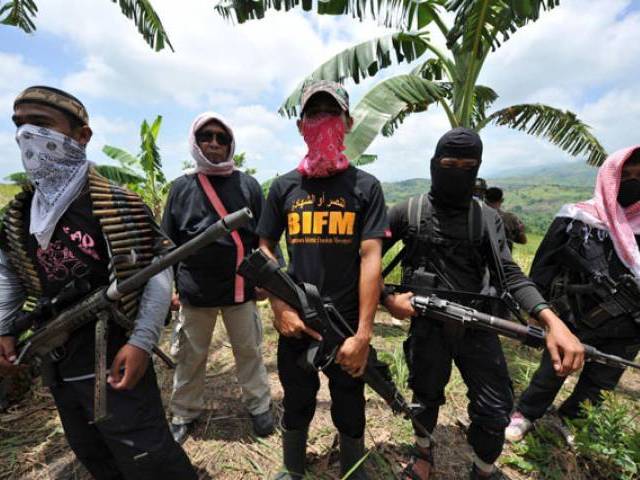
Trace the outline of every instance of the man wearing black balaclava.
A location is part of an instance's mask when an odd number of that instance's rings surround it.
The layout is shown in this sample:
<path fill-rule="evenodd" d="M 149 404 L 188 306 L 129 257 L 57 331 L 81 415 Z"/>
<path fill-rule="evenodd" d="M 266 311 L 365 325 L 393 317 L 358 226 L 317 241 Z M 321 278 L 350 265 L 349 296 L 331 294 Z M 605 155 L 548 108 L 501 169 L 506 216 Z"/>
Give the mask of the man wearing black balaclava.
<path fill-rule="evenodd" d="M 474 185 L 482 158 L 482 142 L 476 132 L 465 128 L 455 128 L 441 137 L 431 162 L 431 191 L 390 208 L 389 217 L 393 239 L 384 242 L 385 251 L 399 239 L 405 243 L 405 253 L 402 258 L 402 283 L 409 287 L 452 291 L 452 299 L 487 312 L 495 302 L 488 302 L 484 296 L 473 299 L 456 297 L 455 292 L 470 292 L 484 295 L 505 290 L 512 294 L 523 309 L 548 328 L 547 345 L 557 375 L 566 375 L 582 366 L 584 356 L 581 344 L 553 313 L 535 287 L 512 259 L 507 246 L 501 219 L 495 210 L 487 208 L 472 198 Z M 415 399 L 426 407 L 417 419 L 431 432 L 437 423 L 439 407 L 445 402 L 444 390 L 450 376 L 452 360 L 456 363 L 468 388 L 470 425 L 466 436 L 475 453 L 470 478 L 496 478 L 494 463 L 502 451 L 505 430 L 513 404 L 513 394 L 505 360 L 497 335 L 486 331 L 458 328 L 424 317 L 416 317 L 410 302 L 413 293 L 383 294 L 383 303 L 395 318 L 411 318 L 410 334 L 404 346 L 410 372 L 409 381 Z M 403 479 L 427 479 L 434 465 L 432 446 L 427 438 L 416 435 L 416 449 L 403 474 Z"/>

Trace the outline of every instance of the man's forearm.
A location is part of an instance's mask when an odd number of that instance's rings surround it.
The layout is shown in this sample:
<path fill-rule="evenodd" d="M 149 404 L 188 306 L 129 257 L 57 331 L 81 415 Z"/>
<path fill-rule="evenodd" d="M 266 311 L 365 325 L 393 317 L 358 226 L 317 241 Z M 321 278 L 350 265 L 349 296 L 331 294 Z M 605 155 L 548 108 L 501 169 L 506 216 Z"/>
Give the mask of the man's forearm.
<path fill-rule="evenodd" d="M 359 321 L 356 336 L 365 339 L 368 343 L 371 339 L 373 330 L 373 323 L 380 295 L 381 249 L 381 242 L 378 240 L 368 240 L 361 250 L 360 276 L 359 285 Z"/>
<path fill-rule="evenodd" d="M 134 329 L 128 341 L 128 343 L 144 350 L 150 354 L 153 347 L 157 345 L 171 301 L 173 278 L 173 270 L 170 267 L 151 278 L 146 285 L 140 299 L 140 305 Z"/>

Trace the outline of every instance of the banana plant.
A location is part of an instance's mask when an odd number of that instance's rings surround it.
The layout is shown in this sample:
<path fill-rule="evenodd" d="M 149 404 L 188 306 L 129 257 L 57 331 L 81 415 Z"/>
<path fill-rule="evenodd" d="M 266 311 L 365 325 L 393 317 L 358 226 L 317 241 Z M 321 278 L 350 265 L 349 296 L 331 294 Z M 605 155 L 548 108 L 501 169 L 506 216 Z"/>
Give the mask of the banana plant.
<path fill-rule="evenodd" d="M 309 79 L 324 79 L 342 82 L 350 79 L 357 83 L 394 64 L 414 62 L 418 65 L 408 72 L 388 78 L 373 86 L 353 109 L 354 126 L 345 143 L 347 156 L 358 165 L 376 158 L 364 153 L 379 133 L 390 136 L 409 115 L 440 106 L 452 127 L 464 126 L 479 131 L 489 125 L 503 126 L 546 139 L 572 156 L 586 156 L 588 164 L 600 165 L 606 157 L 606 151 L 590 130 L 574 113 L 538 103 L 516 105 L 494 111 L 489 110 L 499 96 L 492 88 L 478 84 L 478 79 L 488 56 L 507 41 L 519 28 L 538 19 L 543 11 L 558 7 L 558 0 L 323 0 L 315 3 L 318 14 L 348 14 L 360 20 L 370 17 L 376 18 L 386 26 L 396 29 L 395 33 L 372 39 L 344 50 L 322 64 L 297 86 L 281 106 L 280 113 L 289 116 L 296 116 L 302 84 Z M 249 20 L 262 18 L 267 10 L 289 10 L 300 7 L 310 11 L 314 5 L 310 0 L 224 0 L 215 8 L 223 16 L 241 23 Z M 431 37 L 434 33 L 443 37 L 444 42 L 434 42 Z M 445 18 L 453 18 L 448 24 Z"/>
<path fill-rule="evenodd" d="M 158 15 L 149 0 L 112 0 L 113 3 L 117 3 L 120 8 L 122 14 L 133 21 L 144 40 L 150 47 L 157 51 L 164 49 L 166 44 L 173 52 L 173 47 Z M 35 19 L 38 9 L 36 0 L 10 0 L 6 1 L 0 0 L 0 24 L 17 27 L 27 33 L 31 33 L 36 30 Z"/>
<path fill-rule="evenodd" d="M 162 121 L 162 116 L 158 115 L 153 123 L 149 124 L 145 119 L 142 123 L 140 130 L 140 150 L 135 156 L 122 148 L 106 145 L 101 149 L 108 157 L 119 163 L 117 167 L 105 166 L 101 167 L 100 172 L 112 180 L 125 185 L 141 196 L 144 201 L 149 205 L 156 219 L 160 219 L 163 207 L 170 185 L 165 176 L 162 169 L 162 163 L 157 141 Z"/>

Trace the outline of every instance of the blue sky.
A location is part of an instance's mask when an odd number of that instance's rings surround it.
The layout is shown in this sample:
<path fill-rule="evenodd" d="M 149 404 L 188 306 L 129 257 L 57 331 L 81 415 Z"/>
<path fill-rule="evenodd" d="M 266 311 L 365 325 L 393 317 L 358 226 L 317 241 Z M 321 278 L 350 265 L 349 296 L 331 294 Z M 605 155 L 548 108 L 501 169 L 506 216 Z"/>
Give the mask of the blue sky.
<path fill-rule="evenodd" d="M 234 27 L 214 13 L 212 0 L 154 1 L 177 52 L 154 52 L 146 46 L 133 26 L 109 0 L 41 0 L 36 33 L 30 36 L 10 27 L 0 27 L 0 171 L 0 178 L 22 168 L 10 119 L 14 95 L 30 84 L 48 84 L 65 89 L 82 99 L 88 108 L 94 133 L 89 152 L 92 161 L 108 162 L 99 149 L 106 143 L 136 151 L 140 121 L 162 113 L 164 120 L 159 144 L 169 178 L 180 175 L 183 160 L 188 160 L 187 132 L 192 119 L 203 110 L 221 112 L 235 130 L 239 151 L 247 152 L 248 163 L 257 169 L 260 181 L 293 168 L 306 150 L 292 120 L 277 116 L 276 109 L 293 87 L 319 64 L 350 45 L 386 32 L 374 22 L 360 23 L 350 18 L 318 17 L 297 12 L 269 14 L 266 20 Z M 524 102 L 541 102 L 577 112 L 610 151 L 640 142 L 638 135 L 640 124 L 640 21 L 639 6 L 628 0 L 563 0 L 560 6 L 536 23 L 520 30 L 488 59 L 480 81 L 494 88 L 501 96 L 495 107 Z M 427 176 L 427 161 L 439 136 L 449 127 L 442 111 L 436 108 L 408 120 L 392 138 L 378 138 L 369 150 L 380 158 L 367 169 L 385 181 Z M 560 149 L 517 132 L 491 127 L 484 131 L 485 159 L 481 173 L 487 177 L 509 168 L 571 161 Z M 374 80 L 369 79 L 357 86 L 347 83 L 354 105 Z M 381 78 L 407 71 L 403 64 L 385 71 Z"/>

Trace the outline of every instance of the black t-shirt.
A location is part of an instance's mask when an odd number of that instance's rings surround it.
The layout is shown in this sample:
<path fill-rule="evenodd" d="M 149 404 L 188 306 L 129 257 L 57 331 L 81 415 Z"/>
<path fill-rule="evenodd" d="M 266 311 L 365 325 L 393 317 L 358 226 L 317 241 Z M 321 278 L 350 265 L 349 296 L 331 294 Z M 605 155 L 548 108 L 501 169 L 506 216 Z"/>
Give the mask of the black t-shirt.
<path fill-rule="evenodd" d="M 315 285 L 323 296 L 329 297 L 340 311 L 350 319 L 358 318 L 358 289 L 360 270 L 360 258 L 359 251 L 361 242 L 368 239 L 383 238 L 389 233 L 383 194 L 380 184 L 375 177 L 351 165 L 347 170 L 328 178 L 305 178 L 296 170 L 276 178 L 272 184 L 258 228 L 260 236 L 277 242 L 285 230 L 289 259 L 289 271 L 297 280 Z"/>
<path fill-rule="evenodd" d="M 206 246 L 179 264 L 176 271 L 176 284 L 181 301 L 193 306 L 208 307 L 231 305 L 235 303 L 237 247 L 230 235 L 225 235 L 210 245 Z M 163 229 L 176 245 L 180 246 L 193 238 L 221 218 L 211 204 L 198 180 L 196 175 L 185 175 L 175 180 L 172 185 L 165 208 L 162 225 Z M 262 211 L 264 199 L 261 187 L 254 178 L 240 171 L 234 171 L 229 177 L 209 176 L 209 180 L 228 213 L 249 206 L 254 216 L 248 224 L 238 230 L 246 256 L 258 246 L 258 237 L 255 233 L 257 223 Z M 254 286 L 244 281 L 244 301 L 255 299 Z"/>
<path fill-rule="evenodd" d="M 42 283 L 44 297 L 51 298 L 58 294 L 66 285 L 75 280 L 89 282 L 90 291 L 109 285 L 108 270 L 109 257 L 105 240 L 98 219 L 92 214 L 92 205 L 89 192 L 85 189 L 69 207 L 58 223 L 47 249 L 41 249 L 33 235 L 28 235 L 27 252 L 32 259 Z M 71 378 L 94 373 L 95 353 L 95 322 L 90 322 L 74 332 L 64 346 L 64 357 L 55 365 L 61 378 Z M 110 365 L 116 353 L 126 342 L 127 338 L 123 329 L 111 321 L 109 327 L 107 365 Z M 29 206 L 24 209 L 24 215 L 28 218 Z"/>

